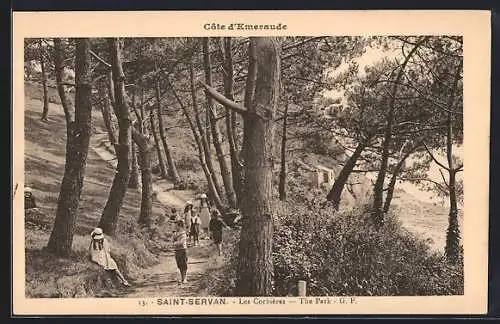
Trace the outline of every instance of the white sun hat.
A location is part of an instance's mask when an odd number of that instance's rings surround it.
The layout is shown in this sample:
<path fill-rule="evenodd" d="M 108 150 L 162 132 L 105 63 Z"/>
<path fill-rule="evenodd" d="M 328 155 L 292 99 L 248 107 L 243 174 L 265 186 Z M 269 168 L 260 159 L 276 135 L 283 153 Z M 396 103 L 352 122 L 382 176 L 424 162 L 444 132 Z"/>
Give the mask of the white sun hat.
<path fill-rule="evenodd" d="M 25 187 L 24 190 L 25 193 L 31 193 L 32 192 L 32 188 L 28 187 Z"/>
<path fill-rule="evenodd" d="M 186 203 L 186 205 L 193 205 L 193 202 L 190 200 L 189 199 Z"/>
<path fill-rule="evenodd" d="M 202 199 L 206 199 L 207 197 L 207 195 L 203 193 L 203 194 L 200 195 L 201 200 Z"/>
<path fill-rule="evenodd" d="M 96 240 L 104 238 L 103 231 L 101 228 L 95 228 L 92 232 L 91 234 L 92 238 Z"/>

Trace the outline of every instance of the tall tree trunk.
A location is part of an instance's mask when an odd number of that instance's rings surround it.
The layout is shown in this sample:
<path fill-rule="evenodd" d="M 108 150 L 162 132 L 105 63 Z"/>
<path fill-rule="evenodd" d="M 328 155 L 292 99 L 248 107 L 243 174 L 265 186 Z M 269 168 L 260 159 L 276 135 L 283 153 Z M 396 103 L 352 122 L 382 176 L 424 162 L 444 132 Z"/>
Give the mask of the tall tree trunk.
<path fill-rule="evenodd" d="M 167 169 L 165 163 L 161 149 L 159 136 L 156 130 L 154 115 L 154 108 L 151 108 L 149 116 L 150 118 L 151 133 L 152 133 L 154 140 L 158 158 L 158 161 L 160 169 L 161 175 L 160 173 L 161 178 L 167 179 L 168 177 Z"/>
<path fill-rule="evenodd" d="M 212 176 L 211 175 L 205 159 L 205 155 L 201 138 L 195 125 L 188 113 L 187 109 L 177 94 L 174 88 L 172 86 L 171 89 L 183 112 L 183 113 L 187 120 L 194 137 L 197 146 L 198 152 L 198 157 L 207 181 L 209 193 L 216 206 L 220 210 L 225 210 L 221 199 L 216 190 L 215 185 L 212 180 Z M 191 99 L 196 100 L 196 95 Z"/>
<path fill-rule="evenodd" d="M 383 201 L 384 184 L 387 171 L 390 144 L 392 139 L 392 128 L 394 120 L 396 96 L 399 84 L 405 68 L 407 64 L 420 45 L 424 43 L 428 37 L 424 37 L 415 45 L 405 59 L 401 66 L 400 66 L 392 87 L 389 100 L 387 116 L 386 117 L 387 125 L 385 129 L 382 147 L 382 152 L 380 168 L 375 182 L 374 189 L 373 216 L 373 220 L 376 226 L 379 227 L 383 225 L 384 218 Z"/>
<path fill-rule="evenodd" d="M 241 172 L 242 166 L 239 157 L 235 134 L 236 128 L 236 122 L 237 116 L 235 112 L 228 108 L 226 108 L 226 130 L 229 146 L 231 162 L 231 171 L 234 191 L 238 201 L 240 201 L 239 195 L 242 176 Z M 224 73 L 223 71 L 224 94 L 227 98 L 234 101 L 234 91 L 233 68 L 231 37 L 225 37 L 223 40 L 223 52 L 224 60 L 223 65 Z"/>
<path fill-rule="evenodd" d="M 138 189 L 139 187 L 139 169 L 137 155 L 137 148 L 135 143 L 131 141 L 131 169 L 129 181 L 128 186 L 128 188 Z"/>
<path fill-rule="evenodd" d="M 453 115 L 455 96 L 462 67 L 462 63 L 461 62 L 455 73 L 454 81 L 448 104 L 447 126 L 446 141 L 446 151 L 448 166 L 449 177 L 448 182 L 450 207 L 449 214 L 449 221 L 446 238 L 445 254 L 449 263 L 454 264 L 458 262 L 460 254 L 460 230 L 458 220 L 458 208 L 456 190 L 456 174 L 460 169 L 460 167 L 456 167 L 453 158 Z"/>
<path fill-rule="evenodd" d="M 39 41 L 40 58 L 41 70 L 41 74 L 43 90 L 43 108 L 42 115 L 41 119 L 44 121 L 48 121 L 49 103 L 48 91 L 47 78 L 46 68 L 45 64 L 44 51 L 42 43 L 43 43 L 41 38 Z"/>
<path fill-rule="evenodd" d="M 141 203 L 140 214 L 138 219 L 138 223 L 149 227 L 151 224 L 153 200 L 153 195 L 151 161 L 151 153 L 152 149 L 146 137 L 134 128 L 132 128 L 132 136 L 134 141 L 137 145 L 139 150 L 139 163 L 141 171 Z"/>
<path fill-rule="evenodd" d="M 394 169 L 391 179 L 387 188 L 386 198 L 384 204 L 383 209 L 384 213 L 388 213 L 392 201 L 397 180 L 398 177 L 404 169 L 405 163 L 409 156 L 421 145 L 423 141 L 420 141 L 404 154 L 400 159 Z"/>
<path fill-rule="evenodd" d="M 244 106 L 248 108 L 252 105 L 254 98 L 255 90 L 256 86 L 257 70 L 257 54 L 254 42 L 249 42 L 248 49 L 248 58 L 249 56 L 248 71 L 246 81 L 244 99 Z M 239 154 L 240 156 L 240 164 L 242 167 L 241 169 L 240 182 L 239 186 L 240 190 L 237 194 L 239 198 L 239 202 L 240 206 L 243 198 L 243 190 L 245 175 L 244 173 L 245 171 L 244 165 L 245 163 L 243 154 L 245 142 L 243 138 L 242 146 Z M 246 126 L 245 125 L 245 120 L 247 119 L 243 118 L 243 132 L 245 133 Z"/>
<path fill-rule="evenodd" d="M 101 110 L 103 117 L 104 124 L 108 134 L 108 138 L 110 142 L 114 147 L 116 156 L 118 156 L 118 142 L 116 136 L 116 131 L 114 126 L 112 122 L 112 114 L 109 108 L 112 107 L 112 104 L 108 94 L 101 88 L 99 90 L 104 100 L 103 104 L 101 104 Z"/>
<path fill-rule="evenodd" d="M 109 195 L 100 220 L 99 225 L 107 235 L 114 235 L 117 227 L 117 222 L 126 192 L 130 176 L 131 163 L 130 158 L 131 130 L 130 109 L 126 99 L 125 86 L 125 78 L 122 65 L 121 54 L 121 47 L 117 38 L 112 38 L 108 40 L 111 56 L 112 73 L 114 85 L 114 92 L 115 112 L 117 117 L 119 130 L 118 141 L 119 145 L 117 169 L 110 191 Z"/>
<path fill-rule="evenodd" d="M 172 153 L 167 141 L 167 138 L 164 124 L 163 123 L 163 119 L 161 113 L 161 101 L 160 84 L 158 79 L 156 83 L 155 91 L 157 103 L 157 110 L 159 125 L 160 134 L 160 138 L 162 143 L 166 158 L 168 167 L 168 174 L 170 178 L 174 185 L 180 184 L 181 180 L 176 167 L 175 161 L 172 155 Z"/>
<path fill-rule="evenodd" d="M 280 163 L 281 165 L 279 179 L 279 198 L 282 202 L 286 200 L 286 174 L 287 170 L 286 165 L 286 151 L 287 131 L 287 127 L 288 109 L 289 105 L 287 101 L 285 105 L 285 110 L 284 114 L 282 131 L 281 146 L 281 159 Z"/>
<path fill-rule="evenodd" d="M 216 192 L 219 197 L 222 197 L 221 191 L 221 187 L 214 168 L 212 160 L 211 153 L 205 130 L 201 122 L 199 109 L 198 108 L 197 98 L 194 73 L 194 67 L 191 61 L 189 72 L 190 72 L 190 87 L 194 113 L 195 115 L 195 121 L 198 128 L 202 145 L 203 151 L 205 155 L 205 162 L 208 169 Z"/>
<path fill-rule="evenodd" d="M 338 211 L 340 206 L 341 196 L 348 179 L 354 168 L 362 152 L 367 145 L 367 141 L 360 141 L 352 155 L 348 159 L 336 178 L 334 183 L 331 189 L 327 195 L 326 199 L 332 203 L 334 210 Z"/>
<path fill-rule="evenodd" d="M 244 144 L 245 177 L 243 191 L 243 199 L 241 203 L 242 219 L 242 227 L 239 248 L 239 276 L 236 289 L 238 296 L 268 296 L 272 294 L 273 265 L 272 255 L 273 220 L 272 197 L 272 177 L 273 165 L 274 121 L 280 89 L 280 47 L 277 39 L 272 37 L 256 37 L 249 40 L 254 45 L 257 55 L 257 77 L 253 104 L 247 107 L 248 111 L 245 117 Z"/>
<path fill-rule="evenodd" d="M 68 123 L 67 128 L 66 155 L 65 170 L 60 189 L 54 225 L 48 242 L 47 249 L 62 257 L 70 254 L 72 244 L 76 219 L 81 193 L 83 188 L 87 157 L 91 133 L 91 87 L 92 77 L 90 59 L 90 41 L 86 38 L 77 38 L 76 43 L 75 76 L 76 87 L 75 100 L 75 115 L 74 120 L 70 113 L 70 103 L 68 99 L 62 82 L 64 53 L 60 39 L 54 39 L 56 75 L 58 90 Z"/>
<path fill-rule="evenodd" d="M 237 200 L 233 185 L 231 172 L 227 164 L 221 143 L 221 139 L 220 131 L 218 127 L 218 124 L 213 112 L 213 102 L 212 98 L 206 90 L 205 92 L 206 97 L 207 111 L 209 112 L 210 124 L 212 132 L 212 139 L 217 156 L 225 189 L 226 196 L 230 207 L 236 209 L 237 207 Z M 205 78 L 205 82 L 210 86 L 212 85 L 211 61 L 209 51 L 209 37 L 203 39 L 203 57 Z"/>

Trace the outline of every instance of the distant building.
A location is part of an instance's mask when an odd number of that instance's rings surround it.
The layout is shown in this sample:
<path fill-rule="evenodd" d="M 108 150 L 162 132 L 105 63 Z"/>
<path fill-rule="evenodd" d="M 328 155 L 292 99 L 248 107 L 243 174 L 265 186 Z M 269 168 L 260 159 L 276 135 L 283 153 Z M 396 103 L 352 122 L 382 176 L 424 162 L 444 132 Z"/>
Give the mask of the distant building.
<path fill-rule="evenodd" d="M 319 165 L 318 165 L 314 167 L 314 171 L 311 174 L 313 186 L 317 188 L 321 188 L 323 185 L 332 186 L 335 180 L 335 171 L 332 169 Z"/>

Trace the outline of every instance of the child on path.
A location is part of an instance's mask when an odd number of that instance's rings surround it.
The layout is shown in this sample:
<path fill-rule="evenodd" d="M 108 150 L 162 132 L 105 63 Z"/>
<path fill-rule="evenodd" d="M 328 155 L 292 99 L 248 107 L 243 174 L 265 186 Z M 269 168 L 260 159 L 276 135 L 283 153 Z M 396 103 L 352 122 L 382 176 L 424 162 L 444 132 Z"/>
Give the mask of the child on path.
<path fill-rule="evenodd" d="M 200 214 L 194 214 L 196 215 L 192 217 L 190 221 L 190 235 L 193 239 L 194 246 L 199 245 L 199 234 L 201 221 L 199 215 Z"/>
<path fill-rule="evenodd" d="M 214 242 L 217 248 L 218 255 L 221 256 L 222 254 L 222 232 L 223 228 L 229 229 L 229 228 L 222 219 L 220 212 L 216 209 L 214 209 L 211 215 L 211 219 L 209 224 L 209 228 L 213 242 Z"/>
<path fill-rule="evenodd" d="M 89 257 L 91 261 L 98 264 L 103 267 L 107 271 L 112 271 L 123 284 L 125 286 L 129 287 L 130 285 L 119 270 L 117 264 L 111 256 L 110 251 L 110 246 L 108 240 L 104 236 L 103 232 L 101 228 L 95 228 L 91 234 L 91 242 L 89 248 Z"/>
<path fill-rule="evenodd" d="M 181 276 L 180 284 L 182 283 L 186 283 L 187 281 L 186 277 L 187 271 L 188 258 L 187 253 L 187 234 L 185 230 L 185 225 L 183 220 L 179 220 L 176 224 L 176 231 L 174 231 L 173 239 L 175 252 L 175 258 L 177 266 L 180 272 Z"/>

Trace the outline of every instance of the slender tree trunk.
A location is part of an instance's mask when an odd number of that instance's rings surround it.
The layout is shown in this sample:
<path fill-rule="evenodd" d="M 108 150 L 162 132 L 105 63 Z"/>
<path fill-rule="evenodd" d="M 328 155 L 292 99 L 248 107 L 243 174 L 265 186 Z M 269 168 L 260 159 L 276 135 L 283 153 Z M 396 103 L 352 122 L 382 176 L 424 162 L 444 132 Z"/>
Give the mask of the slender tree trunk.
<path fill-rule="evenodd" d="M 274 139 L 274 123 L 280 87 L 280 47 L 276 38 L 268 37 L 250 38 L 250 43 L 254 44 L 257 55 L 257 77 L 253 104 L 247 107 L 248 111 L 245 117 L 244 142 L 245 179 L 243 190 L 243 199 L 241 203 L 242 219 L 242 227 L 239 248 L 239 274 L 236 290 L 238 296 L 268 296 L 272 294 L 273 267 L 272 254 L 273 220 L 272 197 L 273 147 Z"/>
<path fill-rule="evenodd" d="M 43 106 L 42 117 L 40 118 L 44 121 L 48 121 L 49 103 L 48 91 L 47 78 L 46 68 L 45 64 L 44 51 L 42 44 L 42 40 L 41 38 L 39 42 L 40 56 L 41 72 L 43 91 Z"/>
<path fill-rule="evenodd" d="M 110 142 L 114 147 L 116 156 L 118 156 L 118 142 L 116 136 L 116 131 L 114 126 L 112 122 L 112 114 L 109 107 L 112 107 L 111 101 L 107 93 L 100 88 L 101 95 L 104 99 L 104 101 L 101 105 L 101 110 L 103 117 L 104 124 L 108 134 L 108 138 Z"/>
<path fill-rule="evenodd" d="M 151 224 L 153 200 L 153 195 L 151 161 L 151 153 L 152 149 L 146 137 L 134 128 L 132 128 L 132 136 L 134 141 L 137 145 L 139 150 L 139 163 L 141 171 L 141 205 L 138 223 L 149 227 Z"/>
<path fill-rule="evenodd" d="M 120 42 L 117 38 L 110 38 L 108 42 L 111 54 L 112 61 L 111 63 L 115 97 L 111 99 L 115 104 L 115 112 L 117 117 L 119 130 L 118 141 L 119 145 L 117 169 L 110 191 L 109 195 L 100 220 L 99 225 L 107 235 L 114 235 L 117 227 L 118 219 L 125 195 L 130 177 L 131 165 L 130 156 L 131 130 L 130 109 L 126 99 L 125 86 L 125 78 L 122 65 Z"/>
<path fill-rule="evenodd" d="M 129 182 L 129 188 L 138 189 L 140 181 L 140 168 L 138 164 L 138 157 L 137 146 L 132 136 L 131 149 L 131 172 Z M 136 91 L 135 86 L 132 92 L 132 103 L 131 107 L 137 119 L 137 124 L 132 126 L 132 132 L 138 124 L 141 130 L 143 128 L 139 125 L 142 125 L 142 119 L 137 108 L 136 99 Z"/>
<path fill-rule="evenodd" d="M 237 200 L 233 185 L 232 177 L 230 169 L 229 169 L 221 143 L 221 136 L 217 121 L 213 113 L 213 101 L 211 96 L 205 90 L 206 97 L 207 111 L 209 112 L 210 124 L 212 132 L 212 139 L 217 156 L 225 189 L 226 197 L 230 207 L 236 209 L 237 207 Z M 211 61 L 209 51 L 209 38 L 203 38 L 203 57 L 205 78 L 205 82 L 210 86 L 212 85 Z"/>
<path fill-rule="evenodd" d="M 60 39 L 54 39 L 56 75 L 58 90 L 67 120 L 66 162 L 64 176 L 61 184 L 54 225 L 48 242 L 47 249 L 62 257 L 70 254 L 73 238 L 76 219 L 81 193 L 83 188 L 87 157 L 91 133 L 91 87 L 92 77 L 90 61 L 90 41 L 86 38 L 77 38 L 76 43 L 75 76 L 76 87 L 75 100 L 75 119 L 69 114 L 70 108 L 68 99 L 62 81 L 64 53 Z"/>
<path fill-rule="evenodd" d="M 281 163 L 280 161 L 281 166 L 279 178 L 279 198 L 282 202 L 286 200 L 286 174 L 287 170 L 286 165 L 286 152 L 287 130 L 288 105 L 288 101 L 285 105 L 285 110 L 284 114 L 282 131 L 281 146 Z"/>
<path fill-rule="evenodd" d="M 198 107 L 196 90 L 194 74 L 194 67 L 192 63 L 190 65 L 190 83 L 194 114 L 195 114 L 195 121 L 198 128 L 203 149 L 205 156 L 206 165 L 210 172 L 209 172 L 215 189 L 217 194 L 217 196 L 221 197 L 221 187 L 214 168 L 210 152 L 211 152 L 207 138 L 206 133 L 200 119 L 200 113 Z"/>
<path fill-rule="evenodd" d="M 408 158 L 422 143 L 422 141 L 416 144 L 409 150 L 404 154 L 395 167 L 390 181 L 387 190 L 386 198 L 385 200 L 383 209 L 384 213 L 388 213 L 392 201 L 397 180 L 398 177 L 404 169 L 405 163 Z"/>
<path fill-rule="evenodd" d="M 367 144 L 367 141 L 360 141 L 355 149 L 353 153 L 346 162 L 336 178 L 334 183 L 326 198 L 328 201 L 332 202 L 334 210 L 338 211 L 340 206 L 341 196 L 348 179 L 354 168 L 360 156 Z"/>
<path fill-rule="evenodd" d="M 428 37 L 424 37 L 416 44 L 407 56 L 401 66 L 400 66 L 392 87 L 388 106 L 387 119 L 387 125 L 385 129 L 382 147 L 382 154 L 380 168 L 374 187 L 373 219 L 376 226 L 379 227 L 383 225 L 384 218 L 383 203 L 383 192 L 389 156 L 389 150 L 392 137 L 392 128 L 394 120 L 396 95 L 398 89 L 398 85 L 401 79 L 404 70 L 407 64 L 420 45 L 424 43 Z"/>
<path fill-rule="evenodd" d="M 459 171 L 460 167 L 456 168 L 453 158 L 453 115 L 455 95 L 460 77 L 460 73 L 462 68 L 462 64 L 460 64 L 455 73 L 454 83 L 453 85 L 448 104 L 447 126 L 446 143 L 446 151 L 448 166 L 449 177 L 448 182 L 450 207 L 449 214 L 449 221 L 446 238 L 445 254 L 449 263 L 454 264 L 458 262 L 460 254 L 460 230 L 458 220 L 458 208 L 456 192 L 456 173 Z"/>
<path fill-rule="evenodd" d="M 231 162 L 231 171 L 234 191 L 238 201 L 240 201 L 239 195 L 242 176 L 241 172 L 242 166 L 239 157 L 235 134 L 236 126 L 236 120 L 237 116 L 235 112 L 228 108 L 226 108 L 226 130 L 229 146 Z M 224 60 L 223 65 L 224 71 L 223 75 L 224 91 L 224 95 L 229 99 L 234 101 L 234 91 L 233 68 L 233 64 L 231 44 L 231 37 L 225 37 L 223 40 L 223 44 L 224 52 L 223 50 Z"/>
<path fill-rule="evenodd" d="M 149 116 L 150 118 L 151 131 L 153 136 L 157 153 L 160 170 L 161 174 L 160 173 L 161 178 L 167 179 L 168 178 L 168 174 L 167 170 L 163 156 L 161 149 L 159 136 L 156 130 L 155 122 L 154 117 L 154 108 L 151 108 Z"/>
<path fill-rule="evenodd" d="M 197 130 L 196 126 L 189 115 L 187 109 L 177 94 L 174 88 L 171 87 L 172 91 L 182 110 L 184 115 L 186 118 L 195 139 L 198 151 L 198 157 L 207 181 L 209 193 L 211 196 L 216 206 L 220 210 L 224 210 L 225 208 L 212 180 L 212 176 L 211 175 L 205 159 L 205 155 L 201 138 Z M 196 95 L 191 99 L 196 100 Z"/>
<path fill-rule="evenodd" d="M 174 185 L 180 184 L 181 180 L 176 167 L 175 161 L 172 155 L 172 153 L 167 141 L 167 138 L 164 124 L 163 123 L 163 119 L 161 113 L 161 103 L 160 84 L 158 79 L 156 83 L 155 91 L 157 103 L 157 110 L 159 125 L 160 138 L 162 143 L 166 158 L 168 167 L 168 174 Z"/>
<path fill-rule="evenodd" d="M 137 148 L 135 143 L 131 141 L 131 168 L 130 177 L 128 185 L 128 188 L 138 189 L 139 187 L 139 177 L 140 179 L 139 173 L 139 169 L 137 155 Z"/>

